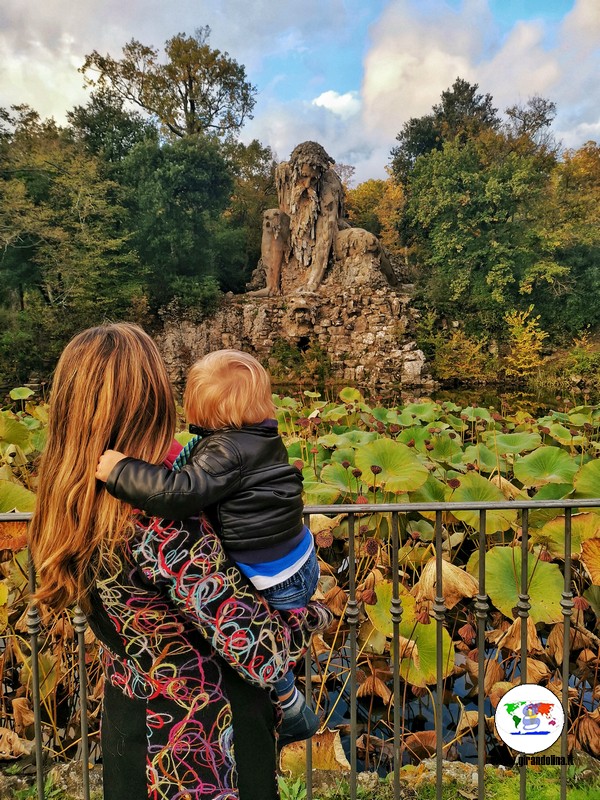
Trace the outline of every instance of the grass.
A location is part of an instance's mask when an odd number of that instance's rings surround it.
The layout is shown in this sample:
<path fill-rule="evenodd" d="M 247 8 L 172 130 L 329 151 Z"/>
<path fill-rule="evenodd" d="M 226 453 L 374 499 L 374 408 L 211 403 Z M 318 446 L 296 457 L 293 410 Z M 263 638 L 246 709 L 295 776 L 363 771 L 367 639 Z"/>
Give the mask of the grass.
<path fill-rule="evenodd" d="M 414 780 L 408 775 L 401 776 L 400 795 L 396 797 L 391 779 L 381 779 L 377 790 L 367 789 L 357 786 L 357 800 L 436 800 L 436 784 L 428 780 L 420 782 L 416 774 Z M 527 773 L 526 797 L 538 800 L 557 800 L 560 796 L 560 768 L 528 766 Z M 518 770 L 501 770 L 486 767 L 484 800 L 520 800 L 520 775 Z M 597 800 L 600 796 L 600 781 L 596 779 L 592 782 L 581 780 L 574 768 L 569 767 L 567 778 L 567 800 Z M 453 780 L 444 782 L 442 788 L 442 800 L 477 800 L 477 786 L 457 782 Z M 286 782 L 285 778 L 280 778 L 281 800 L 304 800 L 307 794 L 303 781 Z M 314 800 L 348 800 L 350 796 L 350 788 L 347 780 L 340 780 L 339 784 L 333 789 L 326 791 L 314 790 L 313 795 Z"/>

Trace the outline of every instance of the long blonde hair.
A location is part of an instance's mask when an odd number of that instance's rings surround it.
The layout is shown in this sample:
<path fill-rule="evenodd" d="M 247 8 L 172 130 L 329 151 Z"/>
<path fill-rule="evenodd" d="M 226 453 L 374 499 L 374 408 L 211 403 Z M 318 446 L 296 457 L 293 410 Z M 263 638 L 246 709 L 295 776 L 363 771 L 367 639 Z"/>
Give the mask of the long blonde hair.
<path fill-rule="evenodd" d="M 256 358 L 246 352 L 228 349 L 211 352 L 193 364 L 189 372 L 184 393 L 183 404 L 187 422 L 209 429 L 219 429 L 225 427 L 238 427 L 257 423 L 274 416 L 275 411 L 269 374 Z"/>
<path fill-rule="evenodd" d="M 154 342 L 140 327 L 127 323 L 118 323 L 85 330 L 73 338 L 62 353 L 55 372 L 51 394 L 47 444 L 40 465 L 36 508 L 30 528 L 30 547 L 39 578 L 39 589 L 35 597 L 60 610 L 75 600 L 86 608 L 88 592 L 103 561 L 109 559 L 132 531 L 131 507 L 111 497 L 95 474 L 98 459 L 105 449 L 112 449 L 159 464 L 168 451 L 175 428 L 175 403 L 165 367 Z"/>

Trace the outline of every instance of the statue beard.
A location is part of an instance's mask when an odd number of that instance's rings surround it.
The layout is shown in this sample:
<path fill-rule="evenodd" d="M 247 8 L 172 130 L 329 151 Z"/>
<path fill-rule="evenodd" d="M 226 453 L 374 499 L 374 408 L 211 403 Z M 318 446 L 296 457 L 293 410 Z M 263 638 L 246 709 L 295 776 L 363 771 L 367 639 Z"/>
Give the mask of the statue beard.
<path fill-rule="evenodd" d="M 295 187 L 292 200 L 292 214 L 290 228 L 290 237 L 293 253 L 297 261 L 303 266 L 310 266 L 315 245 L 315 232 L 320 210 L 320 206 L 317 188 L 312 184 L 308 187 Z"/>

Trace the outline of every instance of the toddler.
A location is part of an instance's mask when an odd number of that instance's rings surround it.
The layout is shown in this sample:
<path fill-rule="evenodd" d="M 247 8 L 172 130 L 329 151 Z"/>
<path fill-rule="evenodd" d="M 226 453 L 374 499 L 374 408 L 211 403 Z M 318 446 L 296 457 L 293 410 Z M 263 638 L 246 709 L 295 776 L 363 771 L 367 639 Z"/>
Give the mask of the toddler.
<path fill-rule="evenodd" d="M 316 588 L 319 572 L 312 534 L 303 523 L 302 476 L 297 468 L 289 464 L 288 455 L 277 429 L 269 375 L 257 360 L 245 352 L 221 350 L 209 354 L 195 363 L 190 370 L 184 396 L 184 409 L 191 433 L 196 435 L 179 455 L 171 470 L 108 449 L 100 458 L 96 474 L 112 495 L 152 515 L 170 519 L 186 519 L 204 513 L 221 539 L 229 555 L 274 609 L 285 610 L 306 606 Z M 289 672 L 275 687 L 282 707 L 283 719 L 279 740 L 280 746 L 313 736 L 320 722 L 295 686 L 293 673 Z"/>

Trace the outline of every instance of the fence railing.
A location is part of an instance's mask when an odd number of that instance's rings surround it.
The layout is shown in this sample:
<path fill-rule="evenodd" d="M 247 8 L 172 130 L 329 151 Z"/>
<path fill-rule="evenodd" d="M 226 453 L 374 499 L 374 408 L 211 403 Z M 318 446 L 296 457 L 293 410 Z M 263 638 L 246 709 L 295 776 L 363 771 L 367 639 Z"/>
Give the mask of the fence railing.
<path fill-rule="evenodd" d="M 561 766 L 560 799 L 566 800 L 567 784 L 569 697 L 569 658 L 571 647 L 571 621 L 573 610 L 571 533 L 573 511 L 600 507 L 599 499 L 587 500 L 524 501 L 453 503 L 413 503 L 312 506 L 305 507 L 306 522 L 314 514 L 329 516 L 346 515 L 348 522 L 347 589 L 348 599 L 343 617 L 348 629 L 347 644 L 349 655 L 349 725 L 350 799 L 356 800 L 358 767 L 356 741 L 358 737 L 357 700 L 358 631 L 360 618 L 360 603 L 357 599 L 356 552 L 356 524 L 366 514 L 390 514 L 390 564 L 392 595 L 389 611 L 392 627 L 392 653 L 400 654 L 400 629 L 403 613 L 399 556 L 402 519 L 416 511 L 434 515 L 435 593 L 432 609 L 436 630 L 436 684 L 433 692 L 435 728 L 436 798 L 442 800 L 442 790 L 444 746 L 442 719 L 444 695 L 443 634 L 448 612 L 444 602 L 443 563 L 443 514 L 475 510 L 479 515 L 479 524 L 473 535 L 479 550 L 478 589 L 473 605 L 476 627 L 478 677 L 477 690 L 477 768 L 479 800 L 485 799 L 484 771 L 486 756 L 485 700 L 484 680 L 486 653 L 486 632 L 493 607 L 486 593 L 486 557 L 489 535 L 486 531 L 487 513 L 500 510 L 519 510 L 521 535 L 519 553 L 521 581 L 515 613 L 521 619 L 520 672 L 521 683 L 527 683 L 528 665 L 528 621 L 530 608 L 528 559 L 532 558 L 529 531 L 529 513 L 540 508 L 564 510 L 564 582 L 560 600 L 564 623 L 561 701 L 566 721 L 560 739 Z M 44 771 L 42 722 L 38 660 L 41 620 L 36 604 L 30 603 L 27 614 L 27 629 L 30 645 L 38 800 L 44 797 Z M 86 689 L 86 618 L 79 610 L 75 609 L 73 625 L 78 655 L 78 678 L 81 719 L 81 736 L 80 755 L 82 763 L 84 798 L 89 800 L 89 742 Z M 401 693 L 402 679 L 397 663 L 393 669 L 392 710 L 392 760 L 394 797 L 400 798 L 400 770 L 402 766 L 403 707 Z M 308 652 L 305 662 L 306 695 L 310 699 L 315 663 Z M 313 799 L 311 747 L 307 747 L 306 779 L 308 800 Z M 525 800 L 527 788 L 526 766 L 521 764 L 520 769 L 520 797 Z M 0 514 L 0 522 L 29 520 L 30 514 Z M 31 591 L 35 586 L 35 573 L 30 561 L 29 584 Z"/>

